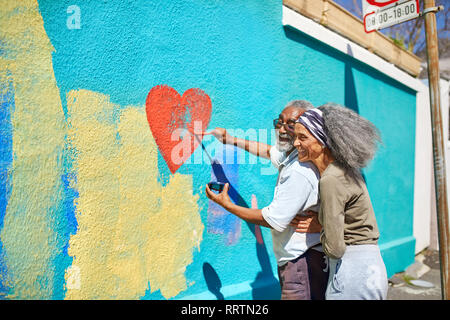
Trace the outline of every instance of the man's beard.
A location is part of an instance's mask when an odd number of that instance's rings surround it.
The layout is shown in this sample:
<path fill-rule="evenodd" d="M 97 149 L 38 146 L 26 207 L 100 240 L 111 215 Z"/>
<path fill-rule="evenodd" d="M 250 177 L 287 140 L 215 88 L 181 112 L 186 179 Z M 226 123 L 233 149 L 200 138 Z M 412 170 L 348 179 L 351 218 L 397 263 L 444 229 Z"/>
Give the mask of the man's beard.
<path fill-rule="evenodd" d="M 281 134 L 280 135 L 279 130 L 275 130 L 276 136 L 277 147 L 279 151 L 284 152 L 286 152 L 293 148 L 293 141 L 292 137 L 288 134 Z M 280 141 L 280 138 L 286 138 L 290 140 L 288 141 Z"/>

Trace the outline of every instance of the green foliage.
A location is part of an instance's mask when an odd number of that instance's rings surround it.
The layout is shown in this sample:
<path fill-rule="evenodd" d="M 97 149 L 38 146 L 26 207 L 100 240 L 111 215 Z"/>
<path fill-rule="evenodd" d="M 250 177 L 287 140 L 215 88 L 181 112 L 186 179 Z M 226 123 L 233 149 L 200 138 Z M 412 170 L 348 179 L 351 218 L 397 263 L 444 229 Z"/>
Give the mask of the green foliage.
<path fill-rule="evenodd" d="M 394 36 L 391 32 L 389 35 L 389 37 L 394 43 L 394 44 L 403 49 L 408 50 L 411 48 L 407 48 L 405 42 L 405 36 L 401 34 L 397 31 Z"/>

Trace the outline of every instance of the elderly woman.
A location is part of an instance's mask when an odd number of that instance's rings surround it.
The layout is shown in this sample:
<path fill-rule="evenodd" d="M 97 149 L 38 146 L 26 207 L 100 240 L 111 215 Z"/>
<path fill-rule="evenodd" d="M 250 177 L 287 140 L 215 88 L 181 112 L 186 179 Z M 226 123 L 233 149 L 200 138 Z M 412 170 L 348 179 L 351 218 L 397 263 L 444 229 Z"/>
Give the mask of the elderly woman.
<path fill-rule="evenodd" d="M 374 156 L 380 138 L 377 130 L 373 124 L 348 108 L 330 103 L 305 112 L 297 121 L 295 128 L 296 138 L 294 144 L 298 151 L 298 159 L 302 162 L 312 162 L 317 168 L 320 174 L 319 187 L 320 200 L 319 221 L 322 225 L 321 240 L 325 254 L 329 257 L 330 272 L 325 299 L 385 299 L 387 294 L 387 280 L 386 269 L 377 244 L 379 233 L 374 212 L 366 186 L 360 171 Z"/>

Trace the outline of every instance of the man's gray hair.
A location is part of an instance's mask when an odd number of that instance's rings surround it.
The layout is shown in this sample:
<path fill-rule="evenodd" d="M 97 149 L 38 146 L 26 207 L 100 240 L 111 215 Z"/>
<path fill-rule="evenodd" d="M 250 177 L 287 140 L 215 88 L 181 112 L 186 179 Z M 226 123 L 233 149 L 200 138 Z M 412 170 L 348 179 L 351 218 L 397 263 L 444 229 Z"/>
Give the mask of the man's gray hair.
<path fill-rule="evenodd" d="M 330 149 L 335 160 L 349 175 L 361 181 L 360 171 L 369 164 L 375 155 L 378 145 L 381 141 L 380 135 L 378 129 L 369 121 L 350 109 L 334 103 L 328 103 L 317 108 L 322 111 L 322 115 L 324 120 L 324 130 L 327 136 Z"/>
<path fill-rule="evenodd" d="M 292 107 L 300 108 L 305 110 L 313 109 L 314 107 L 311 103 L 305 100 L 293 100 L 288 103 L 285 108 Z"/>

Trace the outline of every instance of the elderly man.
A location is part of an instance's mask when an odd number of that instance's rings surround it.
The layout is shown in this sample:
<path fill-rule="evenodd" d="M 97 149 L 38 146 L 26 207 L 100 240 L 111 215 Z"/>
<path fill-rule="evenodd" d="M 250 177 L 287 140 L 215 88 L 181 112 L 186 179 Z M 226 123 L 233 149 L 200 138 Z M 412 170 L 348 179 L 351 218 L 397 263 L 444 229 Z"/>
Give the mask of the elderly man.
<path fill-rule="evenodd" d="M 281 288 L 281 299 L 286 300 L 324 300 L 328 277 L 327 259 L 321 248 L 319 234 L 321 227 L 315 215 L 313 220 L 306 212 L 311 211 L 318 212 L 318 183 L 319 175 L 316 168 L 308 163 L 302 163 L 298 161 L 298 153 L 293 144 L 295 122 L 306 110 L 314 108 L 308 101 L 296 100 L 289 103 L 274 122 L 277 141 L 275 146 L 230 136 L 224 128 L 217 128 L 207 134 L 213 134 L 221 143 L 234 145 L 258 156 L 270 158 L 272 163 L 279 171 L 278 179 L 275 189 L 273 201 L 267 206 L 261 209 L 253 209 L 240 206 L 233 203 L 228 195 L 228 183 L 221 193 L 217 194 L 211 191 L 207 185 L 205 192 L 208 198 L 217 203 L 233 214 L 248 222 L 271 228 L 274 254 L 277 260 L 278 272 Z"/>

